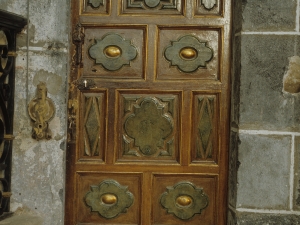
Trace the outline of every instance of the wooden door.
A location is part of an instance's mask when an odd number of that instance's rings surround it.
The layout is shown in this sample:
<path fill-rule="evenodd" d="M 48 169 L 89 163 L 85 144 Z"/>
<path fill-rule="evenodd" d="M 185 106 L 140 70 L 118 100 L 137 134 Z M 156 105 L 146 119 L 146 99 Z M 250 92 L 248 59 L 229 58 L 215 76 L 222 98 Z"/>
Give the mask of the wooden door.
<path fill-rule="evenodd" d="M 69 86 L 68 117 L 68 136 L 65 224 L 131 224 L 144 225 L 157 224 L 180 225 L 185 224 L 222 225 L 226 223 L 227 180 L 229 109 L 231 0 L 72 0 L 72 41 L 71 52 L 72 62 Z"/>

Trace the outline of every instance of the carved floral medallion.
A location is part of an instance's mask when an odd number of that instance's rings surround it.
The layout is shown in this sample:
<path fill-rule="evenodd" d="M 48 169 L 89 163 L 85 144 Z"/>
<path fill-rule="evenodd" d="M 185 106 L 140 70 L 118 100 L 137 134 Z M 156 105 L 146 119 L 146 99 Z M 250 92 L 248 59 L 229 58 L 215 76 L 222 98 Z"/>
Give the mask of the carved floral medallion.
<path fill-rule="evenodd" d="M 196 71 L 200 67 L 205 68 L 207 63 L 213 58 L 213 50 L 207 46 L 207 41 L 200 40 L 196 37 L 191 35 L 181 37 L 178 41 L 172 41 L 170 46 L 165 49 L 164 55 L 166 59 L 170 62 L 171 66 L 176 66 L 180 70 L 188 73 Z"/>
<path fill-rule="evenodd" d="M 201 0 L 201 4 L 207 9 L 210 10 L 215 7 L 216 3 L 217 5 L 217 0 Z"/>
<path fill-rule="evenodd" d="M 113 180 L 104 180 L 98 185 L 94 185 L 90 186 L 91 190 L 86 194 L 84 199 L 86 204 L 90 207 L 92 212 L 98 212 L 99 215 L 107 219 L 115 218 L 121 213 L 126 213 L 128 208 L 133 204 L 134 198 L 131 192 L 128 191 L 126 186 L 120 185 L 117 181 Z"/>
<path fill-rule="evenodd" d="M 208 196 L 204 193 L 202 188 L 197 188 L 193 183 L 189 182 L 180 182 L 172 187 L 167 187 L 167 191 L 161 195 L 160 204 L 166 209 L 168 213 L 172 214 L 181 219 L 186 220 L 192 218 L 196 214 L 201 214 L 201 211 L 207 207 L 209 203 Z"/>
<path fill-rule="evenodd" d="M 137 51 L 136 47 L 132 45 L 130 40 L 126 40 L 121 36 L 117 34 L 111 33 L 102 37 L 102 39 L 95 39 L 95 44 L 90 47 L 88 51 L 91 58 L 95 60 L 95 64 L 100 64 L 106 69 L 110 71 L 115 71 L 121 69 L 125 65 L 130 65 L 130 62 L 137 57 Z"/>
<path fill-rule="evenodd" d="M 163 111 L 167 106 L 156 98 L 144 98 L 142 102 L 138 105 L 134 105 L 133 113 L 126 119 L 124 126 L 126 134 L 134 140 L 134 145 L 138 147 L 142 154 L 148 156 L 152 155 L 156 153 L 162 148 L 167 137 L 172 133 L 173 129 L 173 121 L 169 115 Z"/>
<path fill-rule="evenodd" d="M 88 4 L 90 5 L 94 8 L 99 8 L 99 7 L 104 5 L 104 4 L 103 0 L 88 0 Z"/>

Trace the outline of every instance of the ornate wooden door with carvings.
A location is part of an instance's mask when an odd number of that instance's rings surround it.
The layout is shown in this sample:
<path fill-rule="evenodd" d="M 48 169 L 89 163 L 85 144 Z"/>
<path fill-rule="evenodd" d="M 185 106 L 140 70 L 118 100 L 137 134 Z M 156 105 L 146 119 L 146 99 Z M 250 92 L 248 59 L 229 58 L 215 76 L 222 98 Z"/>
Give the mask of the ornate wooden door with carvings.
<path fill-rule="evenodd" d="M 227 173 L 229 104 L 231 0 L 72 0 L 72 36 L 71 57 L 72 55 L 68 108 L 68 139 L 65 224 L 131 224 L 144 225 L 157 224 L 180 225 L 185 224 L 222 225 L 226 224 Z"/>

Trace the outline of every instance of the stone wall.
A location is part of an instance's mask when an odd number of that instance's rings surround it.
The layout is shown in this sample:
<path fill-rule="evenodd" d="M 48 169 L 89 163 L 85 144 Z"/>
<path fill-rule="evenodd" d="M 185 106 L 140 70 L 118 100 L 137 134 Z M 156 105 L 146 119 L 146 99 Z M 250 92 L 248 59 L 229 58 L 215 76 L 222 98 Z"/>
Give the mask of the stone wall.
<path fill-rule="evenodd" d="M 237 224 L 284 224 L 300 224 L 299 167 L 300 141 L 300 95 L 298 86 L 300 82 L 300 68 L 299 64 L 300 48 L 299 11 L 300 0 L 283 1 L 277 0 L 244 0 L 240 2 L 240 12 L 236 12 L 236 17 L 241 16 L 242 24 L 236 24 L 235 37 L 235 44 L 240 43 L 240 47 L 235 47 L 235 54 L 241 56 L 238 64 L 239 56 L 235 61 L 234 79 L 238 85 L 233 86 L 234 93 L 233 100 L 234 107 L 239 109 L 234 111 L 233 123 L 237 127 L 231 130 L 238 132 L 239 136 L 238 144 L 232 144 L 232 151 L 238 159 L 236 202 L 231 204 L 231 210 L 237 214 Z M 287 80 L 287 76 L 293 76 Z"/>
<path fill-rule="evenodd" d="M 66 81 L 68 72 L 68 47 L 69 43 L 68 38 L 69 33 L 68 29 L 69 0 L 0 0 L 0 8 L 20 15 L 28 18 L 28 25 L 18 37 L 17 49 L 16 76 L 15 110 L 14 129 L 15 140 L 13 146 L 12 189 L 11 210 L 18 213 L 33 214 L 35 219 L 31 221 L 24 221 L 22 223 L 37 224 L 33 221 L 41 221 L 35 217 L 40 217 L 45 225 L 54 225 L 63 224 L 63 208 L 64 166 L 66 131 L 66 115 L 67 83 Z M 50 128 L 52 131 L 52 139 L 48 141 L 37 141 L 31 138 L 31 128 L 30 119 L 27 112 L 27 106 L 30 100 L 34 98 L 36 94 L 36 85 L 40 82 L 46 82 L 48 90 L 48 96 L 53 100 L 56 110 L 55 116 L 50 123 Z"/>
<path fill-rule="evenodd" d="M 300 102 L 297 72 L 299 63 L 297 58 L 300 54 L 300 41 L 299 18 L 300 0 L 239 0 L 234 2 L 234 14 L 232 100 L 232 117 L 229 192 L 229 224 L 287 224 L 299 224 L 300 216 Z M 0 0 L 0 8 L 28 17 L 29 25 L 18 38 L 18 49 L 16 83 L 16 98 L 14 127 L 16 139 L 14 143 L 12 181 L 12 199 L 11 210 L 20 213 L 26 213 L 42 219 L 44 225 L 63 225 L 64 166 L 66 130 L 66 110 L 68 63 L 68 45 L 70 0 Z M 50 124 L 54 139 L 48 141 L 36 141 L 31 138 L 31 128 L 27 108 L 29 101 L 35 96 L 36 86 L 40 80 L 47 83 L 49 97 L 54 101 L 57 112 Z M 287 78 L 292 74 L 292 79 Z"/>

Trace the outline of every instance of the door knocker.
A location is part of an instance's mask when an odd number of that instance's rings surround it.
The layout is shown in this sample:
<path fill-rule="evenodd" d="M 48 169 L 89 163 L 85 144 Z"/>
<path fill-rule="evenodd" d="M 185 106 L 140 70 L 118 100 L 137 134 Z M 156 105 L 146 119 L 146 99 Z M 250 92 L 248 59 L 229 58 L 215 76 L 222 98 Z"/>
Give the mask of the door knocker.
<path fill-rule="evenodd" d="M 49 123 L 53 118 L 55 113 L 55 109 L 53 101 L 49 98 L 47 96 L 47 88 L 45 83 L 44 82 L 40 82 L 37 86 L 37 88 L 36 97 L 29 102 L 28 109 L 29 116 L 31 117 L 32 121 L 32 138 L 36 139 L 37 140 L 45 139 L 49 140 L 52 136 L 51 132 L 49 128 Z"/>

